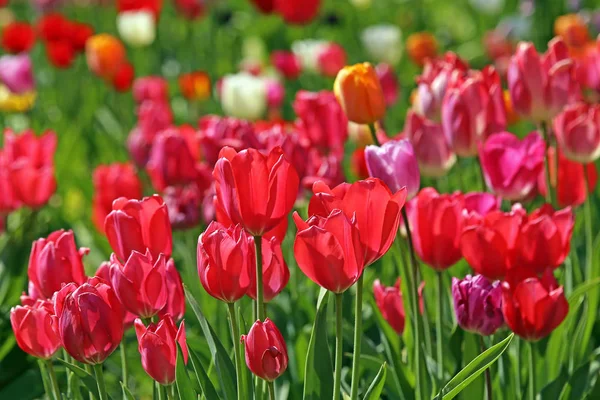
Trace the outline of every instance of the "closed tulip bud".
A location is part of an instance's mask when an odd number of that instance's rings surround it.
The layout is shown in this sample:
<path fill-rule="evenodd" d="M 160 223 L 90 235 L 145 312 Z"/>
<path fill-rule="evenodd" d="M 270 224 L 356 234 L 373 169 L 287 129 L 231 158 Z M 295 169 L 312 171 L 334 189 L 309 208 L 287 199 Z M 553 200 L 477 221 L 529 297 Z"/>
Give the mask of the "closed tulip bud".
<path fill-rule="evenodd" d="M 522 141 L 516 136 L 507 132 L 492 134 L 479 148 L 479 155 L 485 180 L 491 191 L 505 199 L 513 201 L 519 201 L 528 198 L 536 187 L 538 176 L 542 172 L 545 149 L 544 139 L 536 132 L 529 133 Z"/>
<path fill-rule="evenodd" d="M 178 79 L 179 86 L 182 94 L 186 99 L 196 101 L 202 101 L 210 98 L 211 92 L 211 83 L 209 75 L 203 71 L 193 71 L 193 72 L 182 74 Z"/>
<path fill-rule="evenodd" d="M 197 256 L 198 273 L 203 287 L 210 295 L 224 302 L 232 303 L 243 297 L 247 292 L 250 285 L 250 270 L 255 266 L 253 245 L 252 238 L 238 225 L 227 228 L 218 222 L 213 221 L 198 239 Z"/>
<path fill-rule="evenodd" d="M 185 310 L 185 296 L 182 281 L 179 273 L 172 258 L 167 261 L 166 269 L 167 302 L 164 308 L 160 311 L 159 316 L 161 317 L 167 314 L 171 315 L 176 322 L 184 318 Z"/>
<path fill-rule="evenodd" d="M 233 75 L 226 75 L 222 80 L 221 92 L 220 97 L 223 110 L 225 114 L 233 117 L 251 120 L 256 120 L 263 117 L 267 109 L 267 88 L 263 79 L 244 72 Z"/>
<path fill-rule="evenodd" d="M 8 88 L 12 93 L 19 94 L 30 92 L 35 90 L 35 81 L 32 68 L 32 62 L 30 56 L 27 54 L 21 54 L 17 55 L 5 55 L 0 58 L 0 82 Z"/>
<path fill-rule="evenodd" d="M 54 67 L 61 69 L 65 69 L 69 68 L 72 64 L 76 56 L 75 51 L 70 42 L 60 40 L 62 41 L 50 42 L 46 43 L 46 52 L 48 59 Z"/>
<path fill-rule="evenodd" d="M 46 238 L 39 239 L 33 243 L 28 266 L 28 277 L 36 292 L 43 298 L 51 298 L 56 291 L 60 290 L 63 285 L 73 282 L 78 285 L 83 283 L 86 280 L 82 260 L 82 258 L 89 250 L 85 248 L 77 249 L 72 231 L 59 230 L 52 233 Z"/>
<path fill-rule="evenodd" d="M 276 69 L 287 79 L 293 80 L 297 78 L 302 71 L 302 66 L 300 61 L 293 52 L 283 51 L 275 51 L 271 53 L 271 62 Z"/>
<path fill-rule="evenodd" d="M 398 26 L 390 24 L 382 24 L 368 27 L 362 32 L 361 37 L 362 43 L 370 57 L 377 62 L 382 62 L 394 65 L 398 64 L 402 56 L 403 47 L 402 40 L 402 32 Z"/>
<path fill-rule="evenodd" d="M 481 275 L 467 275 L 464 279 L 460 280 L 454 277 L 452 279 L 452 292 L 454 307 L 458 325 L 464 330 L 484 336 L 488 336 L 494 334 L 498 329 L 504 325 L 504 319 L 502 313 L 502 295 L 499 281 L 492 282 Z"/>
<path fill-rule="evenodd" d="M 188 352 L 184 322 L 182 321 L 178 329 L 170 314 L 162 317 L 158 323 L 151 323 L 147 328 L 138 317 L 134 323 L 142 365 L 147 374 L 154 380 L 162 385 L 172 385 L 175 381 L 175 373 L 178 351 L 178 347 L 181 348 L 184 360 L 187 365 L 188 356 Z"/>
<path fill-rule="evenodd" d="M 12 327 L 18 346 L 25 352 L 35 357 L 45 359 L 50 359 L 62 345 L 57 330 L 57 321 L 55 317 L 52 302 L 45 300 L 38 300 L 32 304 L 13 307 L 10 311 L 10 319 Z"/>
<path fill-rule="evenodd" d="M 141 200 L 129 199 L 122 197 L 113 202 L 113 209 L 106 218 L 105 225 L 105 231 L 110 245 L 118 258 L 122 261 L 127 260 L 132 251 L 145 252 L 148 248 L 153 258 L 157 258 L 162 252 L 166 257 L 170 257 L 172 250 L 172 233 L 166 205 L 160 196 L 156 195 L 150 197 L 146 197 Z"/>
<path fill-rule="evenodd" d="M 385 99 L 386 105 L 389 107 L 393 106 L 396 102 L 398 98 L 400 90 L 398 80 L 395 73 L 393 67 L 385 63 L 381 63 L 376 66 L 376 72 L 380 82 Z"/>
<path fill-rule="evenodd" d="M 34 28 L 29 23 L 16 21 L 10 23 L 3 27 L 1 41 L 2 48 L 7 52 L 16 54 L 29 51 L 35 44 L 36 37 Z"/>
<path fill-rule="evenodd" d="M 436 56 L 438 48 L 438 44 L 434 35 L 428 32 L 418 32 L 410 35 L 407 40 L 406 45 L 407 52 L 412 61 L 416 64 L 420 66 L 424 65 L 428 59 L 432 59 Z"/>
<path fill-rule="evenodd" d="M 245 344 L 245 358 L 248 368 L 257 376 L 267 381 L 272 382 L 284 373 L 288 365 L 288 355 L 285 340 L 276 326 L 268 317 L 264 322 L 257 320 L 252 326 L 248 334 L 241 337 L 242 342 Z"/>
<path fill-rule="evenodd" d="M 119 68 L 126 58 L 126 52 L 122 43 L 116 38 L 109 34 L 104 33 L 97 34 L 89 38 L 86 43 L 86 56 L 88 67 L 95 74 L 106 79 L 110 79 L 115 75 Z"/>
<path fill-rule="evenodd" d="M 336 43 L 328 43 L 319 53 L 317 59 L 318 70 L 323 76 L 330 77 L 335 77 L 342 68 L 346 65 L 347 57 L 345 49 L 340 45 Z"/>
<path fill-rule="evenodd" d="M 419 167 L 412 144 L 406 139 L 389 141 L 380 147 L 372 145 L 367 146 L 365 150 L 365 156 L 368 170 L 370 176 L 381 179 L 390 189 L 391 191 L 396 192 L 405 187 L 407 191 L 407 198 L 412 199 L 419 192 L 420 178 Z"/>
<path fill-rule="evenodd" d="M 575 66 L 573 60 L 569 58 L 568 49 L 563 41 L 559 38 L 555 38 L 549 43 L 547 52 L 540 57 L 532 43 L 520 43 L 510 62 L 507 75 L 509 89 L 515 110 L 521 114 L 536 122 L 548 121 L 558 114 L 565 105 L 577 101 L 581 96 L 579 85 L 576 80 L 574 72 Z"/>
<path fill-rule="evenodd" d="M 385 100 L 379 80 L 375 71 L 371 64 L 367 63 L 363 63 L 344 67 L 338 74 L 334 83 L 334 92 L 337 99 L 350 121 L 361 124 L 372 124 L 384 117 L 386 110 Z"/>
<path fill-rule="evenodd" d="M 569 305 L 563 291 L 563 287 L 559 285 L 549 269 L 542 278 L 532 277 L 519 282 L 510 282 L 506 281 L 502 283 L 502 297 L 503 303 L 502 307 L 504 318 L 509 328 L 519 336 L 530 341 L 536 341 L 547 336 L 562 323 L 568 313 Z"/>
<path fill-rule="evenodd" d="M 401 290 L 400 289 L 400 277 L 393 287 L 386 287 L 382 285 L 379 279 L 375 280 L 373 287 L 373 292 L 377 306 L 379 309 L 383 317 L 397 333 L 399 335 L 403 334 L 405 323 L 405 314 Z"/>
<path fill-rule="evenodd" d="M 130 90 L 134 80 L 135 76 L 135 71 L 133 65 L 127 62 L 123 62 L 112 78 L 111 83 L 114 89 L 119 92 L 126 92 Z"/>
<path fill-rule="evenodd" d="M 169 101 L 169 96 L 168 83 L 165 78 L 158 76 L 146 76 L 135 79 L 133 86 L 133 97 L 137 104 L 140 104 L 146 101 L 165 102 Z"/>
<path fill-rule="evenodd" d="M 593 162 L 600 157 L 600 105 L 590 105 L 586 103 L 578 103 L 566 107 L 563 112 L 554 119 L 554 131 L 560 148 L 566 157 L 574 161 L 581 163 L 589 163 Z"/>
<path fill-rule="evenodd" d="M 263 288 L 264 302 L 269 302 L 279 294 L 284 289 L 288 282 L 290 277 L 290 273 L 282 253 L 280 241 L 277 238 L 273 237 L 270 239 L 263 238 L 261 245 L 262 249 L 263 271 Z M 247 295 L 256 301 L 256 270 L 254 261 L 249 268 L 250 280 L 250 285 Z"/>
<path fill-rule="evenodd" d="M 248 149 L 237 153 L 232 148 L 226 147 L 221 150 L 221 157 L 215 166 L 213 173 L 216 184 L 217 207 L 235 224 L 241 224 L 252 236 L 259 236 L 272 229 L 285 219 L 293 207 L 296 199 L 299 187 L 299 178 L 294 168 L 286 159 L 280 147 L 275 147 L 266 156 L 255 149 Z"/>
<path fill-rule="evenodd" d="M 405 124 L 404 132 L 412 144 L 417 158 L 420 170 L 423 176 L 434 177 L 440 177 L 445 175 L 452 167 L 456 161 L 456 155 L 450 148 L 447 142 L 441 125 L 425 118 L 411 110 L 408 112 Z"/>
<path fill-rule="evenodd" d="M 305 0 L 301 1 L 297 0 L 273 0 L 274 9 L 284 20 L 286 22 L 290 24 L 297 24 L 302 25 L 307 24 L 315 18 L 319 11 L 321 4 L 321 0 Z"/>
<path fill-rule="evenodd" d="M 123 336 L 124 328 L 123 320 L 125 315 L 124 310 L 113 289 L 101 279 L 95 277 L 80 286 L 73 283 L 68 284 L 55 294 L 53 298 L 56 316 L 58 320 L 58 331 L 63 345 L 68 354 L 80 362 L 87 364 L 102 364 L 106 359 L 119 345 Z"/>

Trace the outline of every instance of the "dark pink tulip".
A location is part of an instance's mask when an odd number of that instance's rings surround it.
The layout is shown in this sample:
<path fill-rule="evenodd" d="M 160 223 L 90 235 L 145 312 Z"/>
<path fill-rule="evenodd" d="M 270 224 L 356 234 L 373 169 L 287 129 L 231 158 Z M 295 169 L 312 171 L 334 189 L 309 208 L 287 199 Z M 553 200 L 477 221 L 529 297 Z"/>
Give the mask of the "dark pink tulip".
<path fill-rule="evenodd" d="M 201 118 L 199 122 L 199 137 L 202 156 L 209 166 L 214 166 L 219 158 L 219 154 L 221 149 L 226 146 L 233 148 L 237 151 L 241 151 L 247 148 L 261 148 L 253 126 L 250 122 L 229 117 L 221 117 L 213 115 L 209 115 Z"/>
<path fill-rule="evenodd" d="M 14 307 L 10 310 L 10 319 L 12 327 L 18 346 L 25 352 L 37 358 L 48 359 L 52 357 L 61 346 L 61 342 L 57 330 L 57 321 L 55 317 L 52 302 L 47 300 L 38 300 L 30 304 L 26 304 Z"/>
<path fill-rule="evenodd" d="M 467 216 L 471 216 L 474 214 L 481 216 L 485 216 L 488 212 L 500 209 L 502 200 L 501 198 L 490 193 L 482 192 L 471 192 L 463 195 L 463 206 Z"/>
<path fill-rule="evenodd" d="M 593 162 L 600 157 L 600 105 L 592 105 L 585 103 L 577 103 L 567 106 L 554 120 L 554 131 L 559 145 L 564 155 L 571 160 L 581 163 L 589 163 Z"/>
<path fill-rule="evenodd" d="M 33 64 L 30 55 L 25 53 L 14 55 L 5 55 L 0 58 L 0 83 L 7 87 L 10 92 L 14 94 L 20 94 L 30 92 L 35 90 L 35 79 L 33 73 Z"/>
<path fill-rule="evenodd" d="M 29 293 L 33 298 L 35 293 L 42 298 L 51 298 L 56 291 L 60 290 L 63 285 L 73 282 L 80 286 L 86 280 L 82 261 L 82 257 L 90 251 L 85 248 L 77 249 L 73 233 L 72 231 L 59 230 L 52 233 L 46 238 L 37 239 L 33 244 L 29 259 L 28 276 L 30 280 L 30 287 L 33 287 L 34 293 Z"/>
<path fill-rule="evenodd" d="M 346 65 L 347 61 L 346 51 L 342 46 L 336 43 L 328 43 L 319 53 L 317 59 L 317 68 L 322 75 L 329 77 L 336 77 L 338 72 Z"/>
<path fill-rule="evenodd" d="M 297 78 L 302 71 L 302 66 L 300 61 L 296 55 L 292 52 L 288 51 L 275 51 L 271 53 L 271 62 L 276 69 L 287 79 L 293 80 Z"/>
<path fill-rule="evenodd" d="M 391 140 L 379 147 L 372 145 L 367 146 L 365 150 L 365 157 L 368 170 L 370 176 L 381 179 L 388 187 L 392 192 L 396 192 L 405 186 L 407 190 L 407 199 L 413 198 L 418 192 L 420 185 L 420 174 L 418 164 L 412 144 L 406 139 L 400 140 Z"/>
<path fill-rule="evenodd" d="M 543 163 L 545 150 L 545 145 L 541 136 L 536 132 L 532 132 L 522 140 L 507 131 L 490 136 L 484 144 L 480 145 L 479 156 L 487 186 L 496 194 L 507 200 L 519 201 L 527 198 L 536 187 L 538 176 L 544 167 Z"/>
<path fill-rule="evenodd" d="M 375 280 L 373 287 L 373 292 L 376 303 L 383 317 L 400 336 L 403 333 L 405 324 L 405 314 L 402 296 L 400 289 L 400 277 L 393 287 L 386 287 L 382 285 L 379 279 Z"/>
<path fill-rule="evenodd" d="M 274 298 L 284 289 L 288 282 L 290 277 L 290 273 L 282 253 L 281 244 L 275 237 L 269 239 L 263 238 L 262 241 L 263 276 L 263 286 L 264 301 L 269 302 Z M 247 295 L 253 299 L 256 299 L 256 263 L 249 268 L 250 278 L 250 285 Z"/>
<path fill-rule="evenodd" d="M 173 122 L 173 115 L 169 103 L 158 101 L 146 101 L 139 105 L 137 112 L 138 118 L 138 123 L 131 131 L 127 140 L 127 147 L 132 158 L 138 166 L 145 167 L 148 160 L 154 139 L 158 133 L 170 127 Z"/>
<path fill-rule="evenodd" d="M 494 334 L 498 329 L 504 325 L 504 320 L 502 312 L 502 293 L 499 280 L 492 282 L 482 275 L 468 275 L 463 279 L 452 278 L 452 292 L 455 312 L 458 325 L 464 330 L 486 336 Z"/>
<path fill-rule="evenodd" d="M 390 64 L 385 63 L 381 63 L 376 66 L 375 70 L 379 79 L 385 99 L 386 105 L 389 107 L 393 106 L 396 102 L 398 98 L 400 90 L 398 80 L 395 72 L 393 68 Z"/>
<path fill-rule="evenodd" d="M 139 104 L 140 104 L 146 101 L 165 102 L 169 102 L 168 83 L 163 77 L 157 76 L 146 76 L 135 79 L 132 89 L 134 100 Z"/>
<path fill-rule="evenodd" d="M 245 358 L 248 368 L 256 375 L 261 378 L 270 382 L 274 380 L 284 373 L 288 365 L 288 358 L 287 347 L 284 339 L 280 332 L 273 322 L 267 318 L 264 323 L 258 320 L 253 324 L 248 334 L 241 337 L 245 345 Z"/>
<path fill-rule="evenodd" d="M 185 186 L 171 186 L 166 188 L 163 192 L 164 201 L 167 206 L 170 222 L 173 230 L 183 230 L 194 227 L 199 224 L 201 218 L 202 202 L 204 198 L 203 190 L 195 183 Z"/>

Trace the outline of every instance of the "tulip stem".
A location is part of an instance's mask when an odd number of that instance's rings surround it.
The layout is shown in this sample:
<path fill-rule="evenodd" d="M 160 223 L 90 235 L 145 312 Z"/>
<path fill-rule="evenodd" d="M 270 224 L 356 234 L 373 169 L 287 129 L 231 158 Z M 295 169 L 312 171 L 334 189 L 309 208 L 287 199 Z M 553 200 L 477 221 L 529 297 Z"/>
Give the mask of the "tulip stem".
<path fill-rule="evenodd" d="M 95 373 L 99 394 L 99 400 L 108 400 L 108 395 L 107 397 L 106 389 L 103 372 L 103 368 L 102 364 L 95 364 L 93 367 Z"/>
<path fill-rule="evenodd" d="M 492 390 L 492 383 L 491 379 L 490 368 L 487 368 L 485 371 L 486 390 L 487 394 L 487 400 L 492 400 L 493 393 Z M 481 350 L 482 353 L 486 351 L 486 347 L 483 336 L 479 335 L 480 338 Z"/>
<path fill-rule="evenodd" d="M 541 132 L 545 141 L 545 150 L 544 161 L 545 165 L 544 168 L 545 172 L 546 194 L 546 202 L 550 204 L 555 208 L 555 199 L 554 192 L 553 188 L 551 184 L 550 167 L 550 158 L 548 154 L 548 151 L 551 145 L 550 140 L 550 132 L 548 131 L 548 127 L 546 123 L 542 122 L 538 128 Z"/>
<path fill-rule="evenodd" d="M 48 372 L 42 359 L 38 359 L 38 363 L 45 392 L 48 399 L 53 399 L 53 393 L 50 387 L 50 385 L 48 379 Z"/>
<path fill-rule="evenodd" d="M 377 130 L 375 125 L 374 123 L 368 125 L 373 142 L 376 146 L 380 147 L 381 145 L 378 139 L 377 134 Z"/>
<path fill-rule="evenodd" d="M 533 343 L 529 342 L 529 400 L 535 400 L 536 396 L 536 388 L 535 355 L 535 351 Z"/>
<path fill-rule="evenodd" d="M 437 271 L 436 277 L 437 289 L 437 305 L 436 326 L 437 362 L 439 383 L 441 388 L 444 382 L 443 347 L 443 298 L 444 294 L 443 281 L 443 276 L 442 271 Z"/>
<path fill-rule="evenodd" d="M 482 186 L 482 192 L 486 192 L 487 190 L 487 185 L 484 172 L 482 163 L 480 158 L 477 158 L 478 168 Z"/>
<path fill-rule="evenodd" d="M 254 240 L 256 257 L 256 286 L 257 290 L 256 297 L 256 307 L 258 320 L 263 321 L 265 318 L 263 302 L 264 304 L 263 279 L 262 249 L 262 236 L 254 236 Z"/>
<path fill-rule="evenodd" d="M 584 179 L 586 191 L 586 198 L 584 204 L 584 218 L 586 241 L 586 260 L 585 273 L 586 271 L 585 279 L 590 280 L 592 279 L 592 263 L 593 241 L 592 221 L 591 208 L 591 189 L 589 183 L 587 179 L 587 168 L 588 164 L 584 164 Z"/>
<path fill-rule="evenodd" d="M 360 363 L 362 331 L 362 308 L 363 286 L 363 282 L 364 274 L 361 274 L 356 284 L 356 294 L 355 317 L 354 346 L 353 362 L 352 367 L 351 400 L 355 400 L 358 399 Z"/>
<path fill-rule="evenodd" d="M 341 388 L 341 380 L 342 358 L 342 354 L 343 348 L 342 346 L 343 340 L 342 324 L 343 320 L 342 311 L 342 307 L 343 293 L 336 293 L 336 305 L 335 303 L 336 310 L 336 349 L 335 370 L 334 387 L 333 400 L 340 400 Z"/>
<path fill-rule="evenodd" d="M 275 396 L 274 383 L 272 382 L 268 382 L 268 388 L 270 400 L 276 400 Z"/>
<path fill-rule="evenodd" d="M 53 364 L 51 360 L 46 360 L 46 366 L 47 368 L 51 386 L 52 387 L 52 391 L 56 400 L 61 400 L 61 394 L 58 383 L 56 375 L 54 369 Z"/>
<path fill-rule="evenodd" d="M 238 400 L 244 399 L 246 391 L 245 388 L 245 382 L 243 374 L 242 357 L 241 350 L 240 335 L 237 317 L 235 309 L 235 303 L 228 303 L 228 309 L 231 323 L 231 327 L 232 337 L 234 349 L 234 355 L 236 370 Z"/>
<path fill-rule="evenodd" d="M 127 357 L 125 343 L 125 338 L 122 339 L 120 346 L 120 354 L 121 360 L 122 374 L 122 378 L 123 384 L 124 384 L 126 388 L 128 383 L 127 361 Z"/>
<path fill-rule="evenodd" d="M 175 384 L 170 384 L 172 385 L 164 386 L 165 393 L 166 391 L 167 400 L 174 400 L 176 399 L 175 390 Z"/>

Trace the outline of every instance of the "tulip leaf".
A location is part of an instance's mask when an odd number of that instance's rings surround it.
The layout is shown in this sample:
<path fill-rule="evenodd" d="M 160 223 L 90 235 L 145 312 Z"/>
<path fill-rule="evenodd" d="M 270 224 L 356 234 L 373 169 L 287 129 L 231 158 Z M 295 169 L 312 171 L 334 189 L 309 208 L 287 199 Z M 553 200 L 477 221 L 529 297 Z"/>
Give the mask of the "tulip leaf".
<path fill-rule="evenodd" d="M 321 289 L 317 304 L 317 311 L 309 343 L 304 376 L 304 400 L 311 400 L 331 398 L 333 394 L 333 368 L 329 349 L 327 341 L 328 328 L 327 323 L 327 306 L 329 297 L 329 293 L 326 289 Z"/>
<path fill-rule="evenodd" d="M 214 387 L 202 365 L 200 359 L 196 353 L 188 346 L 189 355 L 193 368 L 195 372 L 196 378 L 202 392 L 207 399 L 217 399 L 221 398 L 217 395 L 216 389 Z"/>
<path fill-rule="evenodd" d="M 97 400 L 99 397 L 98 389 L 95 377 L 90 374 L 86 371 L 78 366 L 70 363 L 62 359 L 57 359 L 60 363 L 64 364 L 64 366 L 70 370 L 79 378 L 81 383 L 94 395 Z"/>
<path fill-rule="evenodd" d="M 176 384 L 180 400 L 191 399 L 196 399 L 197 397 L 196 393 L 193 387 L 187 372 L 186 369 L 181 348 L 177 342 L 177 349 L 176 372 Z"/>
<path fill-rule="evenodd" d="M 123 393 L 123 397 L 127 400 L 135 400 L 135 398 L 133 395 L 123 382 L 122 381 L 120 382 L 122 389 Z"/>
<path fill-rule="evenodd" d="M 455 397 L 466 387 L 488 368 L 500 357 L 503 352 L 507 350 L 515 334 L 511 333 L 508 337 L 488 349 L 477 357 L 458 373 L 446 384 L 435 398 L 437 400 L 449 400 Z"/>
<path fill-rule="evenodd" d="M 186 298 L 198 320 L 211 353 L 218 377 L 221 389 L 226 400 L 233 400 L 237 398 L 236 379 L 236 373 L 235 368 L 227 351 L 210 325 L 201 310 L 197 302 L 186 286 L 185 291 Z"/>
<path fill-rule="evenodd" d="M 369 387 L 366 392 L 363 399 L 366 400 L 377 400 L 381 398 L 381 394 L 383 390 L 385 383 L 387 371 L 387 365 L 385 361 L 381 367 L 378 373 Z"/>

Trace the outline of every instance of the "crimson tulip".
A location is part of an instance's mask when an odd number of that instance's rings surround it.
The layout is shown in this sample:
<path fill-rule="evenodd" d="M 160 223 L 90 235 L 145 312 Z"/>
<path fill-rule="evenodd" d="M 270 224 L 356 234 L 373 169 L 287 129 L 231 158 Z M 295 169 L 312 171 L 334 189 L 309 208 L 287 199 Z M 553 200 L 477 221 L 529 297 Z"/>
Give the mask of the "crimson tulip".
<path fill-rule="evenodd" d="M 264 322 L 257 320 L 252 326 L 247 335 L 242 335 L 241 339 L 245 344 L 245 358 L 248 368 L 257 376 L 267 381 L 271 382 L 284 373 L 288 365 L 288 358 L 287 347 L 284 339 L 280 332 L 273 322 L 267 317 Z"/>
<path fill-rule="evenodd" d="M 110 276 L 111 262 L 105 261 L 100 264 L 94 275 L 96 277 L 100 278 L 110 285 L 112 285 Z M 124 322 L 124 329 L 126 330 L 132 327 L 135 319 L 138 317 L 126 309 L 125 310 L 123 324 Z"/>
<path fill-rule="evenodd" d="M 590 105 L 586 103 L 578 103 L 567 106 L 554 120 L 554 130 L 558 144 L 565 156 L 571 160 L 582 163 L 591 163 L 600 157 L 600 105 Z"/>
<path fill-rule="evenodd" d="M 287 79 L 292 80 L 298 78 L 298 77 L 302 71 L 302 67 L 301 63 L 299 59 L 293 52 L 287 51 L 273 51 L 271 54 L 271 62 L 276 69 Z"/>
<path fill-rule="evenodd" d="M 17 22 L 11 22 L 3 27 L 1 41 L 2 47 L 6 52 L 15 54 L 29 51 L 34 46 L 36 37 L 34 28 L 26 22 Z"/>
<path fill-rule="evenodd" d="M 139 105 L 137 112 L 138 116 L 138 123 L 131 131 L 127 140 L 127 148 L 132 158 L 138 166 L 143 167 L 147 164 L 154 139 L 160 132 L 172 126 L 173 116 L 169 103 L 158 101 L 146 101 Z"/>
<path fill-rule="evenodd" d="M 458 325 L 464 330 L 486 336 L 494 334 L 498 329 L 504 325 L 504 319 L 502 313 L 502 295 L 499 281 L 492 282 L 480 274 L 475 276 L 468 275 L 463 279 L 452 278 L 452 292 L 454 308 L 456 315 Z"/>
<path fill-rule="evenodd" d="M 403 334 L 405 323 L 405 312 L 402 297 L 402 293 L 400 289 L 400 279 L 399 277 L 394 286 L 390 287 L 386 287 L 382 285 L 379 279 L 375 280 L 373 287 L 373 291 L 376 303 L 383 317 L 397 333 L 399 335 Z"/>
<path fill-rule="evenodd" d="M 288 282 L 290 277 L 290 273 L 282 253 L 281 244 L 275 237 L 269 239 L 263 238 L 261 243 L 263 267 L 263 287 L 264 303 L 270 302 L 275 297 L 284 289 Z M 256 301 L 256 269 L 254 264 L 249 268 L 250 278 L 250 284 L 247 295 Z"/>
<path fill-rule="evenodd" d="M 38 300 L 31 304 L 25 304 L 11 308 L 10 313 L 10 320 L 18 346 L 25 352 L 37 358 L 48 359 L 52 357 L 61 346 L 61 342 L 57 330 L 57 321 L 54 317 L 54 311 L 52 302 L 45 300 Z"/>
<path fill-rule="evenodd" d="M 290 24 L 306 24 L 312 21 L 318 13 L 321 5 L 321 0 L 305 0 L 301 1 L 295 0 L 273 0 L 274 11 L 282 16 L 285 21 Z"/>

